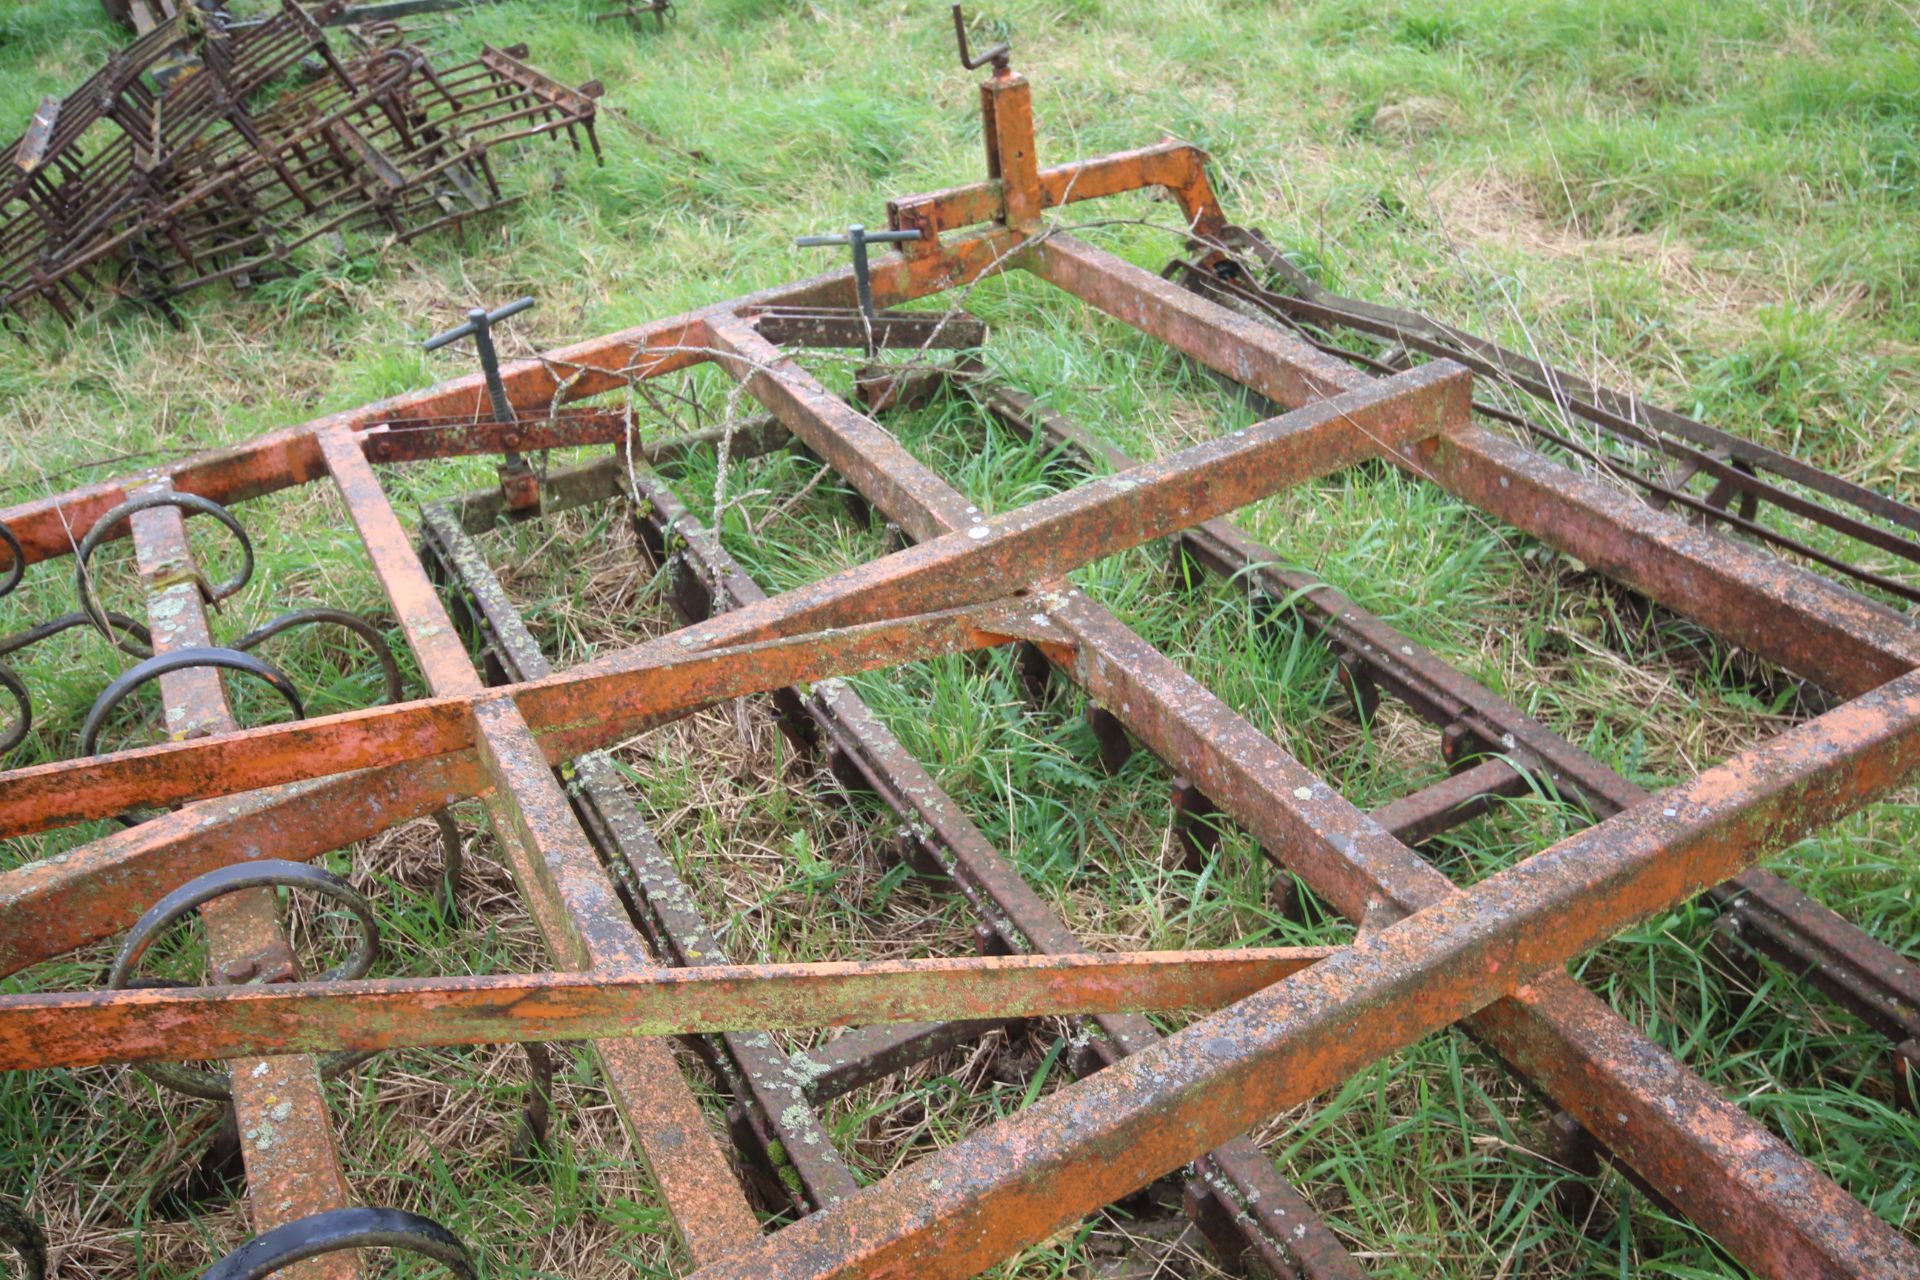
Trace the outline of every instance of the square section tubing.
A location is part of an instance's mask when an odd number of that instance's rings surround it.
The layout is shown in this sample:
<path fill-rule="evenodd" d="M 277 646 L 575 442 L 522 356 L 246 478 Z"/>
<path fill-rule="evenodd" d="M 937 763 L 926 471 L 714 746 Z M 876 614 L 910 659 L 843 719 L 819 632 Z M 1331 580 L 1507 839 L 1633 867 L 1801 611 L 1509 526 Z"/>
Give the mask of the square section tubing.
<path fill-rule="evenodd" d="M 183 801 L 475 747 L 473 712 L 482 701 L 513 701 L 537 734 L 549 759 L 560 760 L 676 718 L 712 701 L 942 653 L 1027 639 L 1061 644 L 1056 626 L 1027 599 L 1029 582 L 1043 582 L 1306 479 L 1438 431 L 1467 412 L 1469 375 L 1438 361 L 1075 490 L 987 519 L 681 633 L 608 656 L 559 676 L 486 694 L 471 671 L 454 675 L 449 663 L 465 653 L 456 636 L 439 634 L 445 616 L 427 585 L 388 585 L 401 618 L 414 622 L 430 676 L 438 666 L 455 692 L 420 701 L 0 775 L 0 833 L 15 835 L 111 814 L 131 804 Z M 370 467 L 351 434 L 338 428 L 322 438 L 342 477 Z M 744 321 L 715 321 L 733 349 L 778 354 Z M 402 537 L 398 553 L 420 571 Z M 740 647 L 717 648 L 723 636 Z"/>
<path fill-rule="evenodd" d="M 974 908 L 996 944 L 1008 951 L 1066 955 L 1086 950 L 1056 913 L 850 687 L 834 681 L 806 693 L 791 689 L 784 712 L 811 717 L 829 754 L 839 752 L 904 824 L 900 840 L 920 846 Z M 1188 1210 L 1211 1239 L 1231 1231 L 1234 1242 L 1219 1241 L 1223 1254 L 1248 1249 L 1278 1276 L 1296 1274 L 1303 1280 L 1358 1280 L 1361 1268 L 1303 1194 L 1288 1183 L 1254 1142 L 1238 1137 L 1200 1158 L 1186 1182 Z M 700 614 L 742 608 L 768 597 L 662 479 L 643 466 L 629 472 L 639 513 L 634 518 L 665 565 L 668 547 L 705 591 L 707 607 L 676 593 L 674 599 L 690 623 Z M 863 1061 L 840 1063 L 847 1076 L 876 1078 L 957 1042 L 977 1038 L 984 1025 L 940 1025 L 879 1028 Z M 1088 1040 L 1087 1066 L 1100 1067 L 1161 1039 L 1149 1019 L 1137 1014 L 1109 1014 L 1089 1019 L 1101 1035 Z M 795 1056 L 819 1100 L 865 1081 L 826 1074 L 858 1033 Z M 1216 1204 L 1226 1224 L 1207 1213 Z"/>
<path fill-rule="evenodd" d="M 1361 1068 L 1526 987 L 1639 919 L 1688 899 L 1752 862 L 1904 786 L 1920 768 L 1920 674 L 1914 672 L 1728 761 L 1646 805 L 1624 812 L 1386 928 L 1363 934 L 1350 947 L 905 1169 L 852 1201 L 812 1217 L 697 1275 L 699 1280 L 821 1280 L 830 1277 L 965 1277 L 976 1273 L 1266 1117 L 1303 1103 Z M 1827 1214 L 1826 1180 L 1747 1151 L 1743 1173 L 1764 1186 L 1771 1214 L 1820 1224 L 1820 1239 L 1778 1232 L 1761 1269 L 1781 1277 L 1910 1280 L 1920 1276 L 1920 1252 L 1870 1213 Z"/>
<path fill-rule="evenodd" d="M 659 955 L 676 965 L 726 963 L 723 945 L 699 913 L 692 895 L 657 842 L 637 804 L 626 794 L 608 754 L 594 751 L 575 759 L 569 797 L 581 824 L 617 877 L 627 882 Z M 802 1207 L 822 1208 L 855 1192 L 858 1184 L 833 1145 L 787 1055 L 762 1032 L 729 1032 L 710 1038 L 700 1047 L 739 1105 L 755 1112 L 755 1139 L 778 1144 L 801 1185 Z M 477 541 L 465 531 L 449 505 L 430 505 L 423 511 L 423 547 L 466 599 L 483 642 L 508 682 L 536 679 L 552 674 L 552 667 L 510 601 Z M 770 1167 L 779 1163 L 771 1151 L 762 1151 Z"/>
<path fill-rule="evenodd" d="M 1519 997 L 1501 1002 L 1468 1024 L 1656 1187 L 1674 1187 L 1673 1201 L 1756 1271 L 1786 1280 L 1809 1252 L 1844 1259 L 1855 1231 L 1887 1230 L 1860 1204 L 1564 974 L 1548 975 Z M 1092 602 L 1077 596 L 1051 615 L 1076 641 L 1071 661 L 1048 655 L 1174 769 L 1193 780 L 1274 856 L 1356 922 L 1383 905 L 1404 914 L 1456 893 L 1450 881 L 1295 761 L 1198 682 Z M 882 512 L 916 537 L 936 536 L 972 521 L 968 502 L 871 420 L 831 395 L 804 371 L 737 324 L 709 324 L 710 341 L 745 357 L 722 363 L 807 446 L 832 463 Z M 1298 361 L 1293 374 L 1271 374 L 1277 384 L 1303 387 L 1328 380 L 1327 365 L 1351 371 L 1270 327 L 1247 321 L 1246 343 L 1224 346 L 1216 358 L 1250 373 Z M 1819 1191 L 1807 1205 L 1780 1205 L 1773 1189 L 1781 1167 Z"/>
<path fill-rule="evenodd" d="M 351 1203 L 350 1191 L 341 1172 L 327 1102 L 314 1057 L 281 1055 L 228 1062 L 233 1108 L 246 1173 L 251 1222 L 256 1232 Z M 136 560 L 144 589 L 155 655 L 213 643 L 182 510 L 162 505 L 130 516 Z M 279 919 L 277 895 L 270 889 L 255 889 L 213 900 L 199 909 L 207 939 L 207 962 L 215 981 L 244 982 L 251 973 L 292 957 Z M 236 728 L 217 669 L 189 667 L 158 678 L 169 733 L 180 736 L 230 732 Z M 341 1253 L 288 1268 L 292 1280 L 354 1280 L 363 1274 L 356 1253 Z M 144 492 L 169 493 L 164 482 Z"/>
<path fill-rule="evenodd" d="M 1477 749 L 1501 754 L 1375 812 L 1375 817 L 1411 845 L 1435 831 L 1469 820 L 1503 780 L 1524 788 L 1525 782 L 1507 760 L 1575 798 L 1600 819 L 1647 800 L 1651 794 L 1445 662 L 1306 570 L 1284 566 L 1276 552 L 1254 541 L 1228 520 L 1218 519 L 1182 532 L 1176 542 L 1183 563 L 1195 563 L 1235 583 L 1253 599 L 1276 605 L 1283 600 L 1359 676 L 1376 680 L 1435 727 L 1463 726 Z M 1738 938 L 1812 984 L 1898 1045 L 1920 1035 L 1920 967 L 1766 869 L 1755 867 L 1709 893 L 1712 900 L 1739 922 Z M 979 380 L 977 364 L 953 382 L 1016 435 L 1080 458 L 1085 464 L 1127 471 L 1136 461 L 1054 413 L 1038 410 L 1030 396 Z"/>
<path fill-rule="evenodd" d="M 1647 506 L 1628 493 L 1575 474 L 1538 454 L 1465 422 L 1410 451 L 1388 455 L 1397 465 L 1611 576 L 1717 634 L 1849 698 L 1920 665 L 1920 633 L 1906 617 L 1773 556 Z M 1266 323 L 1242 315 L 1068 235 L 1039 237 L 1019 256 L 1019 265 L 1288 410 L 1365 384 L 1370 376 Z"/>
<path fill-rule="evenodd" d="M 478 372 L 152 469 L 135 478 L 96 482 L 56 496 L 0 508 L 0 518 L 21 541 L 28 563 L 68 555 L 100 516 L 126 500 L 131 486 L 167 478 L 178 489 L 228 504 L 324 478 L 328 473 L 318 442 L 323 433 L 343 427 L 362 432 L 369 452 L 379 448 L 379 436 L 399 436 L 408 420 L 461 417 L 485 429 L 477 420 L 490 417 L 486 381 Z M 851 270 L 840 269 L 613 333 L 501 366 L 501 379 L 509 399 L 520 414 L 543 414 L 555 405 L 620 389 L 636 380 L 658 377 L 704 363 L 711 358 L 699 335 L 702 317 L 777 306 L 851 307 L 855 298 Z M 889 306 L 962 286 L 1003 263 L 1021 237 L 1000 227 L 951 239 L 930 255 L 911 259 L 891 254 L 873 261 L 871 283 L 877 306 Z M 539 446 L 503 441 L 484 451 Z"/>
<path fill-rule="evenodd" d="M 629 924 L 617 896 L 581 831 L 528 724 L 512 702 L 497 701 L 476 705 L 472 718 L 481 760 L 495 787 L 486 799 L 489 818 L 555 965 L 585 972 L 602 967 L 614 972 L 651 969 L 657 965 Z M 663 1041 L 614 1040 L 594 1044 L 601 1072 L 630 1132 L 644 1154 L 681 1239 L 697 1264 L 723 1255 L 758 1237 L 760 1227 L 670 1050 Z M 322 434 L 321 446 L 357 530 L 431 688 L 436 694 L 461 695 L 480 692 L 482 683 L 357 441 L 342 430 Z"/>

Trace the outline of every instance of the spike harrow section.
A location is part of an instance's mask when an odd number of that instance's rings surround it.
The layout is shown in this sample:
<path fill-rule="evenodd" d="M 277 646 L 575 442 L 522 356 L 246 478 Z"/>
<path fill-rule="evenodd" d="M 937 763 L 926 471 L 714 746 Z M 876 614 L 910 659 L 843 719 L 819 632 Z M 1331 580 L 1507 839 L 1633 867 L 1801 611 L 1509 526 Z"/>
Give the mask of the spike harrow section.
<path fill-rule="evenodd" d="M 420 48 L 396 44 L 343 63 L 296 0 L 283 0 L 281 10 L 255 22 L 233 22 L 223 11 L 190 2 L 110 57 L 100 70 L 65 98 L 45 101 L 0 172 L 0 313 L 13 318 L 38 302 L 71 324 L 94 292 L 125 291 L 167 308 L 171 299 L 219 279 L 246 286 L 256 275 L 290 266 L 304 245 L 360 231 L 407 240 L 513 203 L 498 181 L 495 159 L 526 138 L 563 132 L 579 151 L 583 136 L 598 157 L 593 84 L 577 90 L 560 84 L 522 61 L 527 50 L 485 48 L 472 60 L 440 67 Z M 280 87 L 311 57 L 319 72 L 291 88 Z"/>

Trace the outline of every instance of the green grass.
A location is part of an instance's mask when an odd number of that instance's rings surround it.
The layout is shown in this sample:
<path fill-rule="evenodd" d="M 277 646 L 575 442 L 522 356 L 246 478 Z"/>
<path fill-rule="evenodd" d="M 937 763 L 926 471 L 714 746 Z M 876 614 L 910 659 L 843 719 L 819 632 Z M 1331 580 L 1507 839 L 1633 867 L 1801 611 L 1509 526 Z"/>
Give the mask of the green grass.
<path fill-rule="evenodd" d="M 1322 0 L 1281 7 L 1245 1 L 1009 0 L 974 15 L 1034 81 L 1043 164 L 1180 135 L 1210 148 L 1222 202 L 1337 290 L 1410 304 L 1913 500 L 1920 470 L 1920 30 L 1897 4 Z M 976 94 L 933 5 L 688 0 L 665 35 L 592 22 L 589 0 L 517 0 L 435 28 L 445 50 L 529 40 L 532 60 L 565 80 L 603 79 L 605 167 L 534 148 L 510 178 L 526 202 L 466 233 L 395 249 L 364 239 L 240 295 L 220 286 L 184 300 L 181 331 L 128 302 L 98 310 L 70 334 L 46 317 L 0 348 L 0 503 L 13 503 L 427 384 L 468 365 L 416 345 L 472 305 L 534 292 L 541 308 L 509 327 L 508 351 L 550 347 L 799 276 L 833 261 L 791 236 L 882 218 L 885 198 L 979 177 Z M 1782 727 L 1790 715 L 1730 653 L 1678 622 L 1642 619 L 1577 568 L 1401 474 L 1360 468 L 1243 512 L 1252 532 L 1644 786 L 1667 785 Z M 1376 1275 L 1741 1275 L 1706 1239 L 1609 1176 L 1588 1232 L 1552 1207 L 1562 1173 L 1539 1156 L 1543 1107 L 1467 1038 L 1446 1033 L 1371 1068 L 1257 1135 Z M 1170 856 L 1164 772 L 1144 753 L 1106 777 L 1071 690 L 1029 707 L 1001 656 L 936 661 L 854 684 L 1074 928 L 1101 945 L 1206 946 L 1342 941 L 1352 930 L 1309 900 L 1305 925 L 1271 908 L 1265 860 L 1236 832 L 1198 875 Z M 936 884 L 888 870 L 884 816 L 835 801 L 818 764 L 787 749 L 758 708 L 710 713 L 622 750 L 632 792 L 738 959 L 953 953 L 971 947 L 966 911 Z M 513 1180 L 502 1161 L 525 1074 L 512 1050 L 387 1055 L 332 1088 L 343 1159 L 359 1196 L 431 1212 L 485 1249 L 488 1276 L 660 1274 L 678 1264 L 659 1202 L 579 1054 L 562 1074 L 556 1150 L 536 1181 Z M 1777 972 L 1754 997 L 1706 951 L 1710 917 L 1686 907 L 1635 928 L 1576 967 L 1614 1006 L 1901 1228 L 1920 1238 L 1920 1123 L 1893 1108 L 1874 1037 Z M 62 1275 L 188 1276 L 247 1232 L 231 1206 L 162 1220 L 159 1193 L 207 1117 L 122 1072 L 0 1077 L 0 1194 L 28 1200 L 69 1248 Z M 1217 583 L 1170 591 L 1158 549 L 1091 566 L 1076 581 L 1362 807 L 1382 803 L 1440 774 L 1433 733 L 1390 706 L 1369 725 L 1343 709 L 1326 652 L 1293 626 L 1263 624 Z M 1020 276 L 974 290 L 994 372 L 1142 457 L 1246 423 L 1253 415 L 1158 345 Z M 503 971 L 542 963 L 476 813 L 462 814 L 477 871 L 455 919 L 436 907 L 434 831 L 424 822 L 327 859 L 375 898 L 389 939 L 381 975 Z M 1059 1027 L 1045 1025 L 836 1102 L 827 1122 L 863 1180 L 1059 1087 Z M 489 539 L 534 630 L 562 664 L 667 625 L 621 521 L 599 512 Z M 817 468 L 784 454 L 728 470 L 725 544 L 772 591 L 883 553 L 884 531 L 851 520 L 831 478 L 790 506 Z M 318 486 L 246 504 L 261 569 L 213 625 L 227 639 L 294 605 L 384 608 L 340 507 Z M 1777 861 L 1781 873 L 1892 945 L 1913 947 L 1920 810 L 1911 794 L 1840 825 Z M 909 447 L 989 512 L 1028 502 L 1077 478 L 953 400 L 889 420 Z M 90 0 L 50 0 L 0 13 L 0 121 L 72 85 L 119 41 Z M 36 736 L 9 763 L 60 758 L 119 658 L 76 631 L 20 662 L 36 694 Z M 1440 839 L 1427 852 L 1468 883 L 1576 828 L 1579 816 L 1540 795 Z M 320 712 L 371 703 L 379 689 L 352 645 L 310 634 L 272 649 Z M 1098 243 L 1155 269 L 1178 247 L 1168 206 L 1133 197 L 1063 214 Z M 1132 1228 L 1104 1214 L 1007 1264 L 1007 1275 L 1091 1275 Z M 386 474 L 399 507 L 486 483 L 492 464 L 479 460 Z M 55 564 L 0 605 L 0 633 L 72 606 L 70 578 Z M 97 985 L 110 945 L 0 983 L 6 991 Z M 703 520 L 715 506 L 713 464 L 695 458 L 670 477 Z M 0 847 L 0 866 L 62 850 L 105 831 L 100 824 Z M 138 611 L 124 545 L 98 561 L 108 604 Z M 151 701 L 114 724 L 118 743 L 151 733 Z M 223 570 L 232 548 L 194 522 L 195 549 Z M 157 969 L 190 976 L 199 957 L 191 934 Z M 726 390 L 709 371 L 686 383 L 715 412 Z M 829 386 L 846 386 L 845 360 L 808 358 Z M 322 920 L 303 948 L 315 960 L 339 946 Z M 249 724 L 283 714 L 249 696 Z"/>

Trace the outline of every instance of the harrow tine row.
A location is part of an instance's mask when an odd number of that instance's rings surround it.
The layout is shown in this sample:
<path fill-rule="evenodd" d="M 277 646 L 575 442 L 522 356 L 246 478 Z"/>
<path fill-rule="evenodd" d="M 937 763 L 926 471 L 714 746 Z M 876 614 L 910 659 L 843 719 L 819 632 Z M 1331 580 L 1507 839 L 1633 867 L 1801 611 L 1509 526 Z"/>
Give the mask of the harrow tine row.
<path fill-rule="evenodd" d="M 851 789 L 875 795 L 898 818 L 895 857 L 948 878 L 979 915 L 981 946 L 988 954 L 1079 954 L 1085 949 L 951 797 L 848 687 L 839 683 L 807 693 L 791 689 L 774 694 L 788 732 L 825 750 L 832 773 Z M 1236 1139 L 1198 1160 L 1186 1185 L 1186 1209 L 1229 1266 L 1251 1254 L 1276 1276 L 1297 1275 L 1302 1280 L 1348 1280 L 1361 1274 L 1356 1263 L 1302 1195 L 1282 1179 L 1252 1144 Z M 687 623 L 699 622 L 717 608 L 733 610 L 764 600 L 765 594 L 659 478 L 645 469 L 632 472 L 637 523 L 652 556 L 672 571 L 672 598 Z M 877 1028 L 870 1035 L 850 1034 L 796 1057 L 816 1103 L 972 1040 L 999 1022 L 977 1021 Z M 1097 1033 L 1070 1065 L 1083 1075 L 1159 1039 L 1144 1016 L 1110 1013 L 1089 1019 Z"/>
<path fill-rule="evenodd" d="M 1520 793 L 1534 777 L 1575 799 L 1600 820 L 1649 800 L 1651 794 L 1438 658 L 1342 593 L 1302 570 L 1286 567 L 1273 551 L 1252 541 L 1228 521 L 1217 519 L 1184 531 L 1175 539 L 1175 584 L 1191 586 L 1194 571 L 1210 572 L 1246 590 L 1265 610 L 1279 610 L 1283 601 L 1334 650 L 1348 689 L 1386 690 L 1438 730 L 1451 774 L 1442 782 L 1375 812 L 1374 818 L 1411 846 L 1476 816 L 1496 795 Z M 1755 868 L 1710 891 L 1709 899 L 1738 919 L 1737 938 L 1814 984 L 1861 1019 L 1884 1032 L 1894 1048 L 1897 1096 L 1910 1096 L 1912 1084 L 1897 1047 L 1920 1036 L 1920 973 L 1892 950 L 1766 870 Z M 960 369 L 952 382 L 1012 432 L 1089 466 L 1126 470 L 1134 460 L 1058 415 L 1036 409 L 1032 398 L 984 379 L 977 364 Z"/>
<path fill-rule="evenodd" d="M 347 1208 L 350 1194 L 340 1170 L 320 1075 L 313 1057 L 273 1056 L 230 1062 L 228 1089 L 242 1143 L 254 1227 L 263 1233 L 314 1213 Z M 149 622 L 157 655 L 208 647 L 211 636 L 180 508 L 147 502 L 130 517 L 136 555 L 146 592 Z M 244 983 L 271 973 L 295 975 L 295 959 L 278 919 L 275 895 L 269 888 L 256 888 L 207 900 L 199 909 L 207 937 L 207 964 L 221 982 Z M 171 730 L 182 733 L 227 733 L 236 728 L 217 674 L 202 665 L 160 675 L 161 695 Z M 354 1255 L 338 1255 L 315 1266 L 313 1275 L 345 1279 L 362 1274 Z M 149 493 L 164 496 L 168 489 L 156 485 Z"/>

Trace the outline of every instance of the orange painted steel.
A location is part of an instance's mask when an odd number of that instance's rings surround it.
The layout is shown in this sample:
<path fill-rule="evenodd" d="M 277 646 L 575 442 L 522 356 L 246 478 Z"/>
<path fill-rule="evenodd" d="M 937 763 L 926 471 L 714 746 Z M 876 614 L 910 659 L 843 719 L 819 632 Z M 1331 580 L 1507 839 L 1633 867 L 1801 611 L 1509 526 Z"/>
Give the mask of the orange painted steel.
<path fill-rule="evenodd" d="M 0 1008 L 0 1070 L 168 1060 L 195 1053 L 218 1058 L 336 1049 L 367 1050 L 549 1040 L 596 1040 L 774 1028 L 848 1026 L 986 1017 L 1002 1018 L 1222 1008 L 1334 954 L 1332 948 L 1261 949 L 936 959 L 857 963 L 715 965 L 670 969 L 651 964 L 607 965 L 579 973 L 291 984 L 198 990 L 121 991 L 21 997 Z"/>
<path fill-rule="evenodd" d="M 905 1169 L 857 1199 L 804 1220 L 738 1256 L 696 1273 L 700 1280 L 793 1280 L 798 1277 L 961 1277 L 971 1275 L 1276 1113 L 1302 1103 L 1364 1066 L 1509 994 L 1634 921 L 1686 899 L 1778 848 L 1902 785 L 1920 765 L 1920 673 L 1910 675 L 1705 773 L 1643 807 L 1616 816 L 1421 912 L 1362 936 L 1340 953 Z M 1749 1232 L 1770 1232 L 1768 1270 L 1784 1276 L 1911 1277 L 1920 1273 L 1920 1255 L 1889 1226 L 1864 1213 L 1832 1224 L 1827 1241 L 1799 1241 L 1764 1223 L 1740 1224 Z M 1783 1211 L 1819 1209 L 1819 1188 L 1797 1183 L 1790 1171 L 1750 1157 L 1736 1173 L 1766 1187 Z"/>
<path fill-rule="evenodd" d="M 1469 374 L 1443 360 L 1379 380 L 1264 322 L 1225 308 L 1048 227 L 1045 209 L 1149 186 L 1172 193 L 1203 258 L 1225 228 L 1198 150 L 1175 142 L 1054 170 L 1038 168 L 1029 85 L 1000 56 L 981 93 L 989 181 L 893 203 L 892 223 L 924 233 L 872 270 L 875 303 L 888 307 L 1007 270 L 1026 270 L 1275 402 L 1267 422 L 987 520 L 868 417 L 828 392 L 744 318 L 768 307 L 848 307 L 851 275 L 837 272 L 587 342 L 502 371 L 519 423 L 493 422 L 477 375 L 158 469 L 0 512 L 31 563 L 65 555 L 103 513 L 146 485 L 232 502 L 329 477 L 336 483 L 433 695 L 397 706 L 236 733 L 207 672 L 166 677 L 168 703 L 215 736 L 0 774 L 0 835 L 223 795 L 0 881 L 0 974 L 112 933 L 144 904 L 123 898 L 285 842 L 298 857 L 471 795 L 481 798 L 560 974 L 101 995 L 0 995 L 0 1066 L 577 1034 L 589 1038 L 702 1276 L 971 1275 L 1429 1033 L 1459 1022 L 1484 1037 L 1759 1275 L 1920 1278 L 1920 1252 L 1570 980 L 1560 967 L 1583 951 L 1911 781 L 1920 765 L 1920 630 L 1838 586 L 1596 486 L 1471 424 Z M 1304 968 L 1308 956 L 1021 958 L 1008 961 L 662 970 L 641 940 L 551 770 L 576 755 L 729 698 L 1017 639 L 1031 644 L 1344 913 L 1369 925 L 1353 945 Z M 1854 700 L 1468 888 L 1459 889 L 1062 578 L 1087 562 L 1208 521 L 1329 470 L 1386 457 Z M 920 545 L 573 670 L 492 690 L 484 688 L 371 464 L 626 440 L 623 416 L 567 403 L 708 362 L 715 362 Z M 683 1030 L 1147 1008 L 1168 1000 L 1228 1006 L 928 1158 L 767 1237 L 658 1035 Z M 132 531 L 151 588 L 192 593 L 150 531 L 178 532 L 178 510 L 140 515 Z M 215 929 L 216 950 L 269 952 L 267 935 Z M 343 817 L 325 836 L 292 833 L 337 808 Z"/>
<path fill-rule="evenodd" d="M 644 943 L 622 916 L 616 899 L 550 772 L 549 764 L 519 706 L 498 699 L 472 706 L 477 753 L 495 788 L 487 798 L 488 815 L 523 899 L 555 963 L 586 972 L 634 972 L 657 968 Z M 727 1254 L 757 1234 L 756 1221 L 667 1045 L 658 1042 L 606 1041 L 594 1046 L 602 1075 L 662 1194 L 681 1239 L 696 1262 Z M 420 667 L 435 693 L 472 697 L 484 689 L 459 637 L 365 457 L 342 429 L 321 437 L 327 462 Z"/>
<path fill-rule="evenodd" d="M 259 1232 L 349 1203 L 349 1193 L 340 1169 L 319 1070 L 313 1056 L 247 1053 L 231 1064 L 231 1100 L 247 1177 L 252 1222 Z M 186 539 L 183 512 L 163 505 L 135 513 L 130 521 L 155 654 L 206 646 L 212 643 L 193 556 Z M 278 918 L 277 899 L 270 889 L 255 889 L 206 902 L 199 913 L 206 932 L 207 964 L 216 982 L 236 983 L 295 975 L 294 958 Z M 179 735 L 232 732 L 235 726 L 217 670 L 192 667 L 159 677 L 169 731 Z M 362 1274 L 355 1255 L 337 1255 L 288 1269 L 297 1280 L 354 1280 Z M 164 484 L 147 492 L 165 492 Z"/>
<path fill-rule="evenodd" d="M 1545 1057 L 1558 1067 L 1534 1075 L 1568 1109 L 1662 1187 L 1679 1186 L 1672 1198 L 1716 1225 L 1716 1236 L 1749 1262 L 1820 1254 L 1841 1274 L 1860 1219 L 1872 1216 L 1772 1134 L 1750 1120 L 1568 978 L 1547 978 L 1514 1001 L 1468 1023 L 1516 1060 Z M 1171 661 L 1083 597 L 1052 614 L 1076 643 L 1070 660 L 1051 653 L 1096 701 L 1183 773 L 1290 868 L 1355 920 L 1428 906 L 1453 890 L 1448 882 Z M 835 465 L 886 516 L 917 537 L 936 537 L 971 520 L 965 499 L 898 446 L 878 424 L 830 397 L 798 369 L 758 370 L 745 383 L 805 444 Z M 1211 360 L 1276 389 L 1352 382 L 1352 372 L 1286 334 L 1238 324 L 1243 318 L 1191 296 L 1154 321 L 1168 340 L 1205 347 Z M 1126 263 L 1069 245 L 1075 261 L 1095 268 L 1073 282 L 1118 296 L 1126 284 L 1156 293 L 1170 285 Z M 1772 1191 L 1783 1170 L 1811 1189 L 1798 1214 Z M 1773 1170 L 1770 1180 L 1728 1175 L 1744 1161 Z M 1691 1166 L 1707 1172 L 1678 1182 L 1664 1176 Z"/>
<path fill-rule="evenodd" d="M 941 538 L 646 646 L 497 694 L 483 694 L 424 577 L 394 585 L 399 566 L 413 558 L 396 519 L 357 517 L 403 626 L 442 697 L 225 736 L 0 774 L 0 835 L 15 835 L 120 812 L 141 801 L 172 803 L 467 750 L 475 745 L 470 712 L 484 701 L 515 701 L 553 760 L 590 750 L 731 697 L 950 651 L 1023 639 L 1058 645 L 1041 597 L 1036 607 L 1004 599 L 1023 582 L 1052 580 L 1093 559 L 1128 549 L 1322 473 L 1436 432 L 1465 415 L 1467 374 L 1441 362 L 1313 405 L 1098 484 L 967 526 Z M 321 435 L 322 449 L 354 478 L 341 488 L 351 510 L 360 511 L 380 489 L 347 438 L 332 430 Z M 711 335 L 734 363 L 776 353 L 745 326 L 714 322 Z M 687 656 L 725 634 L 737 647 Z M 457 664 L 466 672 L 445 686 L 434 675 Z M 814 383 L 806 391 L 814 408 L 832 399 Z"/>

